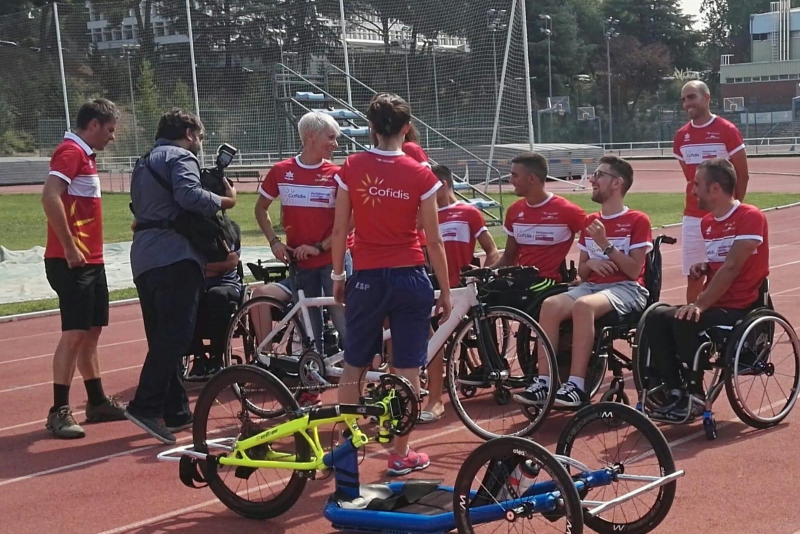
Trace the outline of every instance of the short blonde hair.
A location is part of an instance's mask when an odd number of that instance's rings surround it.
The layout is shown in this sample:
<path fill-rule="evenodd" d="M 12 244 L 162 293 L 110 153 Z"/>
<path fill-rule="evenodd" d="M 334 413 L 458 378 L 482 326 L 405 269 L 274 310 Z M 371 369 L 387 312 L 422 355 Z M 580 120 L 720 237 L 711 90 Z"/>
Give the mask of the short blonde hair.
<path fill-rule="evenodd" d="M 317 111 L 312 111 L 305 114 L 298 122 L 298 131 L 302 141 L 307 134 L 319 133 L 329 129 L 335 131 L 338 137 L 340 130 L 338 122 L 331 116 L 323 112 Z"/>

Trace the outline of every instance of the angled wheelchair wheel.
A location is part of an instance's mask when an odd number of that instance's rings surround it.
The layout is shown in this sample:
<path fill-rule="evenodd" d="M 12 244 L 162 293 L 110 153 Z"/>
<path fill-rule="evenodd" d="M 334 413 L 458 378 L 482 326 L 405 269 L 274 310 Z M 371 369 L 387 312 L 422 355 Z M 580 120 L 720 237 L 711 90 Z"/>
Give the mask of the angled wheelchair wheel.
<path fill-rule="evenodd" d="M 474 434 L 486 440 L 503 436 L 527 436 L 540 425 L 551 408 L 554 400 L 553 388 L 542 402 L 536 405 L 522 403 L 517 396 L 532 382 L 534 376 L 539 374 L 537 362 L 540 357 L 548 361 L 552 380 L 556 366 L 553 350 L 540 326 L 527 315 L 514 309 L 505 307 L 489 307 L 480 325 L 480 332 L 476 332 L 476 318 L 465 319 L 457 329 L 452 342 L 447 350 L 446 384 L 452 405 L 459 418 Z"/>
<path fill-rule="evenodd" d="M 755 428 L 766 428 L 780 423 L 789 413 L 797 400 L 800 375 L 800 343 L 794 330 L 785 318 L 773 311 L 761 310 L 750 315 L 733 330 L 726 348 L 724 376 L 726 392 L 732 407 L 739 418 L 746 424 Z"/>
<path fill-rule="evenodd" d="M 588 406 L 580 410 L 561 432 L 556 450 L 557 455 L 576 460 L 593 471 L 607 469 L 617 472 L 616 479 L 609 485 L 590 488 L 581 494 L 582 498 L 594 501 L 607 501 L 640 488 L 651 480 L 675 472 L 675 465 L 669 445 L 660 430 L 641 413 L 632 408 L 619 403 L 607 402 Z M 585 525 L 601 534 L 624 532 L 631 534 L 643 534 L 651 531 L 659 525 L 669 512 L 675 496 L 676 482 L 672 481 L 594 516 L 586 513 L 584 517 Z M 573 477 L 581 477 L 581 468 L 569 464 L 568 470 Z"/>
<path fill-rule="evenodd" d="M 556 458 L 545 449 L 532 441 L 516 437 L 503 437 L 486 442 L 473 451 L 464 461 L 455 481 L 453 496 L 453 505 L 456 527 L 459 534 L 506 532 L 539 532 L 577 534 L 583 532 L 583 515 L 580 498 L 569 474 Z"/>
<path fill-rule="evenodd" d="M 666 392 L 662 386 L 654 386 L 647 367 L 649 356 L 649 343 L 645 325 L 648 315 L 655 309 L 661 307 L 668 306 L 668 304 L 661 302 L 657 302 L 646 309 L 642 315 L 637 326 L 632 349 L 632 375 L 636 391 L 640 400 L 645 386 L 645 381 L 647 378 L 649 390 L 648 388 L 647 406 L 645 408 L 649 410 L 656 409 L 664 405 L 665 396 Z"/>
<path fill-rule="evenodd" d="M 285 421 L 300 408 L 287 388 L 270 373 L 253 366 L 236 366 L 219 371 L 206 385 L 199 396 L 194 414 L 193 437 L 194 450 L 220 457 L 231 453 L 236 442 L 256 435 Z M 198 462 L 209 487 L 221 502 L 238 514 L 252 519 L 269 519 L 282 514 L 294 505 L 302 494 L 306 480 L 299 471 L 275 469 L 255 469 L 247 467 L 219 465 L 215 460 Z M 309 461 L 311 453 L 308 443 L 299 433 L 273 442 L 248 449 L 244 451 L 250 459 L 259 460 Z"/>

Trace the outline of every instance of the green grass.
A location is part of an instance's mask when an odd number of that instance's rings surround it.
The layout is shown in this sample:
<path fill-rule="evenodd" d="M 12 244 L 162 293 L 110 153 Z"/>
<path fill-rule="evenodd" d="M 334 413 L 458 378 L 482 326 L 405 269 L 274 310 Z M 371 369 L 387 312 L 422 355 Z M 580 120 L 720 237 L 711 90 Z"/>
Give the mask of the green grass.
<path fill-rule="evenodd" d="M 44 246 L 46 239 L 46 220 L 37 194 L 0 194 L 0 244 L 10 250 L 26 250 L 36 246 Z M 681 221 L 684 198 L 681 193 L 631 193 L 626 199 L 626 204 L 632 209 L 641 210 L 648 214 L 654 228 Z M 106 243 L 129 241 L 133 238 L 130 226 L 132 215 L 128 207 L 130 195 L 121 193 L 106 193 L 103 197 L 104 238 Z M 266 242 L 253 216 L 253 210 L 258 194 L 240 193 L 237 198 L 237 206 L 228 213 L 242 227 L 242 240 L 244 245 L 266 246 Z M 800 194 L 757 192 L 747 194 L 747 202 L 763 209 L 800 201 Z M 0 305 L 0 316 L 57 308 L 57 299 L 45 299 L 35 301 Z M 597 210 L 599 206 L 592 202 L 588 194 L 564 194 L 568 198 L 590 213 Z M 110 297 L 112 301 L 136 297 L 135 288 L 111 291 Z M 490 229 L 499 247 L 505 247 L 506 235 L 498 225 Z M 280 221 L 280 208 L 277 202 L 270 206 L 270 215 L 276 226 Z M 503 204 L 506 208 L 519 199 L 511 193 L 502 194 Z M 500 195 L 495 195 L 496 200 L 500 200 Z"/>

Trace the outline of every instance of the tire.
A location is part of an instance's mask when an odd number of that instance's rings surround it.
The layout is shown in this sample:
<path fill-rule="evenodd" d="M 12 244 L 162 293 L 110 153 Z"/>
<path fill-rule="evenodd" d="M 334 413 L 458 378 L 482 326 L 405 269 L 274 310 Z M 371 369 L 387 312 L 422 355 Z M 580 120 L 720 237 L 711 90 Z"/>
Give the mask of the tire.
<path fill-rule="evenodd" d="M 223 358 L 223 366 L 229 367 L 238 363 L 251 364 L 260 363 L 255 352 L 259 342 L 257 321 L 253 319 L 258 313 L 258 309 L 263 306 L 269 307 L 273 320 L 276 315 L 283 316 L 288 310 L 287 306 L 279 300 L 270 297 L 262 296 L 253 298 L 245 302 L 236 312 L 229 323 L 227 330 L 225 352 Z M 284 332 L 276 334 L 275 338 L 285 345 L 283 349 L 278 349 L 278 353 L 272 354 L 273 357 L 295 357 L 299 359 L 306 350 L 313 347 L 306 347 L 307 338 L 304 327 L 296 314 L 286 326 Z M 234 340 L 238 337 L 242 338 L 241 355 Z"/>
<path fill-rule="evenodd" d="M 632 349 L 631 366 L 634 385 L 636 391 L 639 399 L 641 399 L 644 388 L 644 374 L 646 369 L 649 346 L 645 326 L 646 320 L 650 312 L 659 307 L 668 306 L 668 304 L 661 302 L 656 302 L 645 310 L 642 315 L 637 326 Z M 653 409 L 661 406 L 651 399 L 650 406 L 642 408 Z"/>
<path fill-rule="evenodd" d="M 604 437 L 598 437 L 594 427 L 607 428 L 618 437 L 622 433 L 618 428 L 624 424 L 628 424 L 640 433 L 649 445 L 659 464 L 648 476 L 664 476 L 675 472 L 674 460 L 668 443 L 658 428 L 642 414 L 633 408 L 619 403 L 607 402 L 588 406 L 580 410 L 563 430 L 559 438 L 556 450 L 557 455 L 573 458 L 582 462 L 591 469 L 601 469 L 621 463 L 626 474 L 637 465 L 633 462 L 626 466 L 625 461 L 619 462 L 620 453 L 629 447 L 627 460 L 633 452 L 633 448 L 643 442 L 629 437 L 630 432 L 624 432 L 623 440 L 636 441 L 632 447 L 623 443 L 616 456 L 609 452 L 610 447 Z M 629 522 L 625 513 L 621 514 L 622 523 L 615 520 L 619 514 L 613 514 L 614 508 L 602 514 L 611 516 L 611 521 L 605 517 L 584 515 L 584 525 L 601 534 L 611 534 L 622 532 L 629 534 L 645 534 L 656 528 L 668 514 L 674 500 L 677 482 L 673 481 L 653 490 L 657 494 L 654 503 L 647 512 L 635 521 Z M 601 446 L 604 452 L 617 461 L 613 464 L 605 462 L 597 455 L 589 455 L 585 458 L 579 458 L 572 453 L 584 454 L 583 447 L 573 447 L 584 430 L 586 434 Z M 626 484 L 622 491 L 615 491 L 614 496 L 630 491 Z M 640 458 L 643 454 L 637 454 L 633 460 Z M 589 462 L 599 463 L 602 465 L 593 465 Z M 570 467 L 570 471 L 576 471 L 574 467 Z M 642 498 L 650 494 L 645 492 Z M 641 506 L 643 501 L 637 500 Z"/>
<path fill-rule="evenodd" d="M 512 507 L 519 507 L 522 503 L 516 498 L 503 497 L 501 491 L 508 495 L 508 489 L 513 487 L 509 478 L 509 470 L 512 465 L 519 466 L 521 461 L 537 470 L 537 475 L 544 471 L 554 484 L 553 492 L 560 493 L 556 510 L 547 512 L 541 515 L 554 522 L 548 525 L 547 532 L 560 532 L 572 534 L 579 534 L 583 532 L 583 517 L 580 498 L 573 482 L 566 470 L 556 458 L 545 449 L 532 441 L 517 437 L 502 437 L 484 443 L 472 452 L 464 461 L 458 473 L 454 487 L 453 498 L 453 507 L 456 527 L 459 534 L 473 534 L 475 530 L 469 510 L 474 506 L 480 506 L 485 498 L 487 504 L 497 503 L 503 506 L 506 516 L 498 519 L 507 522 L 507 514 L 513 514 Z M 485 465 L 487 469 L 479 483 L 479 488 L 473 488 L 479 473 Z M 524 526 L 519 530 L 515 524 L 512 530 L 516 532 L 526 530 Z M 527 517 L 516 517 L 514 521 L 524 521 Z M 540 517 L 534 517 L 530 520 L 541 522 Z M 479 489 L 478 493 L 473 493 L 474 489 Z M 506 530 L 499 526 L 497 530 Z"/>
<path fill-rule="evenodd" d="M 466 386 L 459 381 L 459 377 L 476 369 L 488 361 L 488 356 L 481 353 L 480 344 L 474 332 L 474 316 L 463 320 L 456 330 L 453 341 L 447 349 L 446 384 L 451 403 L 459 418 L 471 432 L 485 440 L 503 436 L 525 436 L 530 434 L 543 422 L 553 405 L 555 392 L 553 387 L 542 406 L 524 406 L 513 399 L 513 395 L 520 392 L 532 382 L 534 374 L 538 374 L 535 353 L 529 349 L 532 331 L 536 340 L 534 348 L 545 352 L 543 356 L 548 360 L 552 378 L 557 370 L 555 356 L 548 340 L 540 326 L 527 315 L 513 308 L 499 306 L 487 308 L 484 324 L 501 326 L 503 330 L 513 334 L 516 325 L 517 342 L 508 343 L 505 339 L 500 343 L 495 339 L 489 340 L 497 346 L 515 350 L 518 357 L 512 360 L 504 353 L 504 359 L 509 368 L 509 377 L 477 386 Z M 468 412 L 478 409 L 493 409 L 494 405 L 500 406 L 500 413 L 479 418 Z M 519 340 L 526 336 L 528 340 L 521 353 Z M 515 362 L 518 362 L 518 369 L 515 373 Z"/>
<path fill-rule="evenodd" d="M 773 311 L 760 310 L 746 317 L 732 332 L 726 347 L 724 377 L 726 393 L 732 408 L 741 421 L 753 428 L 764 429 L 778 424 L 789 414 L 797 400 L 800 375 L 800 343 L 794 330 L 785 318 Z M 747 401 L 751 396 L 753 386 L 759 383 L 764 384 L 777 376 L 789 377 L 788 369 L 780 368 L 781 373 L 775 373 L 776 362 L 772 361 L 771 354 L 764 356 L 765 342 L 770 348 L 783 345 L 792 352 L 780 362 L 788 361 L 788 367 L 793 371 L 791 379 L 782 387 L 779 382 L 771 397 L 765 387 L 764 394 L 755 396 L 770 403 L 767 407 L 772 411 L 772 416 L 762 416 L 762 412 L 767 411 L 763 405 L 758 410 L 747 405 Z M 741 386 L 738 378 L 753 376 L 753 383 L 749 386 Z M 782 403 L 782 407 L 776 413 L 772 405 Z M 776 400 L 778 394 L 787 398 L 780 401 Z"/>
<path fill-rule="evenodd" d="M 269 372 L 253 366 L 242 365 L 223 369 L 210 380 L 200 394 L 194 411 L 193 442 L 195 451 L 214 454 L 218 449 L 208 444 L 227 436 L 221 436 L 222 429 L 209 429 L 209 417 L 213 408 L 220 407 L 219 414 L 230 413 L 231 419 L 225 428 L 233 437 L 233 443 L 242 435 L 249 437 L 288 420 L 285 414 L 295 413 L 300 408 L 287 388 Z M 299 471 L 291 471 L 288 482 L 282 490 L 278 491 L 269 484 L 268 499 L 256 502 L 243 498 L 241 486 L 244 478 L 248 496 L 250 478 L 254 473 L 264 471 L 263 475 L 254 477 L 256 482 L 271 474 L 280 475 L 278 470 L 266 469 L 262 470 L 218 465 L 216 461 L 201 461 L 200 466 L 211 490 L 220 501 L 237 514 L 254 519 L 269 519 L 281 515 L 292 507 L 302 495 L 307 480 Z M 270 410 L 260 410 L 283 414 L 280 419 L 265 419 L 252 411 L 253 402 L 240 400 L 242 391 L 248 399 L 247 391 L 252 391 L 253 395 L 265 393 L 275 400 L 277 406 Z M 299 433 L 280 442 L 280 451 L 294 455 L 297 462 L 309 461 L 311 454 L 309 443 Z M 272 451 L 275 446 L 248 449 L 251 458 Z M 224 482 L 229 478 L 239 480 L 235 490 L 230 488 Z M 227 400 L 232 401 L 238 412 L 222 409 Z M 233 397 L 233 385 L 238 385 L 239 395 Z M 259 485 L 259 496 L 264 496 Z"/>

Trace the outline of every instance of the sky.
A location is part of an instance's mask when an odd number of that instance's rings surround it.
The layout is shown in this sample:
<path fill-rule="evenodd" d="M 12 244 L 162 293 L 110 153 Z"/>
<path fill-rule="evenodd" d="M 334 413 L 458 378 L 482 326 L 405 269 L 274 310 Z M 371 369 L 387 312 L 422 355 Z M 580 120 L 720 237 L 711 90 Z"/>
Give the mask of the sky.
<path fill-rule="evenodd" d="M 680 3 L 682 7 L 684 13 L 688 15 L 693 15 L 695 20 L 695 28 L 699 28 L 701 26 L 700 21 L 700 7 L 702 3 L 702 0 L 681 0 Z"/>

